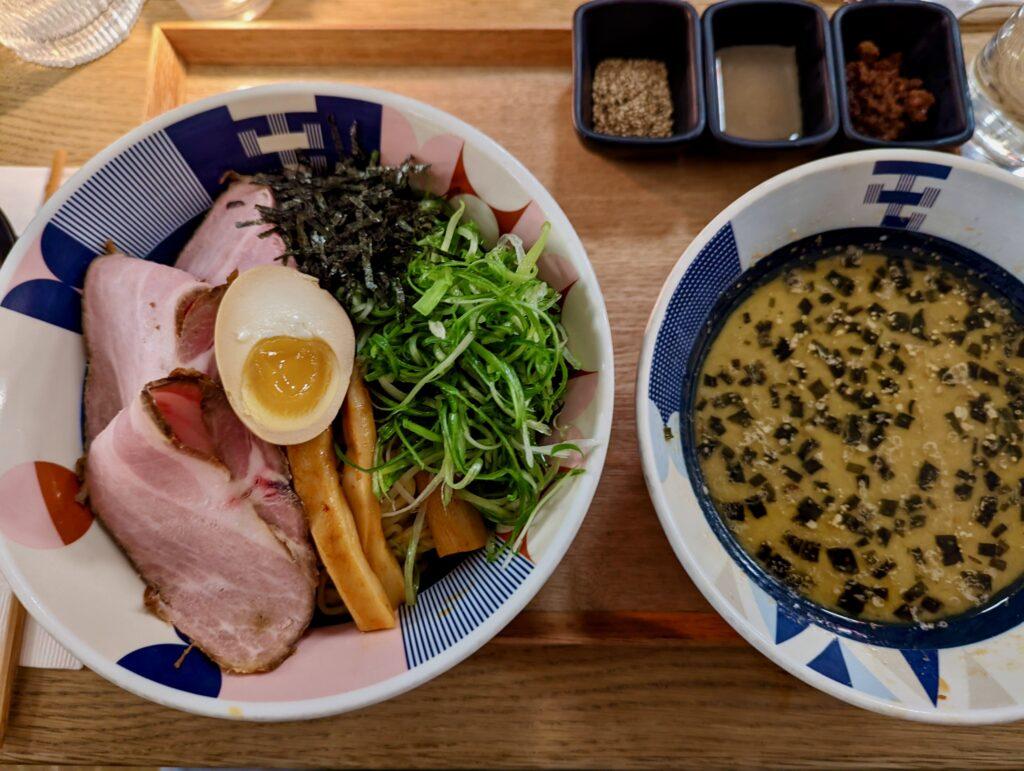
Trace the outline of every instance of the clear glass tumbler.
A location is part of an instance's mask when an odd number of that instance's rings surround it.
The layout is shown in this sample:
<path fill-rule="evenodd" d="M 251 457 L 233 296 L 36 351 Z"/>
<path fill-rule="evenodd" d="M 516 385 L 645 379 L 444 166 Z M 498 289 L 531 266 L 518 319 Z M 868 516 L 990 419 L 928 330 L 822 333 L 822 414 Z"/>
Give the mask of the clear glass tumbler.
<path fill-rule="evenodd" d="M 264 13 L 271 4 L 273 0 L 177 0 L 190 17 L 197 20 L 226 20 L 249 21 L 255 19 Z"/>
<path fill-rule="evenodd" d="M 95 59 L 113 48 L 127 36 L 137 19 L 144 0 L 0 0 L 0 44 L 10 49 L 22 59 L 47 66 L 70 67 Z"/>
<path fill-rule="evenodd" d="M 1008 20 L 977 56 L 970 67 L 969 80 L 977 131 L 971 141 L 970 149 L 979 151 L 985 158 L 1024 175 L 1024 7 L 1020 7 Z"/>

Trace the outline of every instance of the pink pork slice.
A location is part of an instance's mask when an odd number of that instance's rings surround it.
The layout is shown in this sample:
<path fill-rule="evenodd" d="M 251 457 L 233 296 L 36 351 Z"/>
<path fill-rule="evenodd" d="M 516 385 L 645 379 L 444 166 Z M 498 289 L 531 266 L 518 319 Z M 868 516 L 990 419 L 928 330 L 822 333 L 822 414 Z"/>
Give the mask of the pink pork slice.
<path fill-rule="evenodd" d="M 238 227 L 239 223 L 255 221 L 260 218 L 256 205 L 274 207 L 273 194 L 268 187 L 252 183 L 243 178 L 233 182 L 216 200 L 207 215 L 181 253 L 175 265 L 203 281 L 216 285 L 226 282 L 234 271 L 242 272 L 250 268 L 274 263 L 285 252 L 285 245 L 278 234 L 260 237 L 270 226 L 253 225 Z"/>
<path fill-rule="evenodd" d="M 312 618 L 316 579 L 315 562 L 300 502 L 290 490 L 285 462 L 280 450 L 253 437 L 231 411 L 219 386 L 200 374 L 180 372 L 147 385 L 92 442 L 85 464 L 85 479 L 91 507 L 128 556 L 147 585 L 147 603 L 151 610 L 180 630 L 225 671 L 245 673 L 271 670 L 289 655 Z"/>
<path fill-rule="evenodd" d="M 147 383 L 180 368 L 190 369 L 213 376 L 216 372 L 213 350 L 213 335 L 215 316 L 224 290 L 198 281 L 185 271 L 120 254 L 96 257 L 86 274 L 83 297 L 83 327 L 89 365 L 85 388 L 85 428 L 87 445 Z"/>

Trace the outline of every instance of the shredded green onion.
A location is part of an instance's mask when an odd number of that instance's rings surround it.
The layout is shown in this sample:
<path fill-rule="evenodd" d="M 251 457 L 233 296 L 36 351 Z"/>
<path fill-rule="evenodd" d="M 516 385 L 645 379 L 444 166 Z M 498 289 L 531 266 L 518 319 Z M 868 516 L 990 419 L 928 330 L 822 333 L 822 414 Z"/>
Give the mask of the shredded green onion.
<path fill-rule="evenodd" d="M 579 447 L 568 442 L 542 448 L 563 399 L 572 363 L 560 317 L 559 294 L 537 276 L 537 260 L 543 251 L 550 227 L 545 222 L 539 240 L 526 252 L 517 236 L 504 236 L 487 251 L 476 224 L 463 220 L 464 205 L 419 243 L 417 252 L 408 263 L 405 290 L 412 308 L 377 309 L 365 319 L 358 350 L 377 411 L 378 448 L 373 474 L 376 491 L 381 497 L 413 467 L 433 473 L 432 490 L 439 484 L 445 501 L 456 495 L 478 508 L 486 519 L 511 531 L 504 548 L 518 548 L 526 528 L 560 476 L 559 459 Z M 408 592 L 412 581 L 408 554 L 405 565 Z M 423 519 L 417 516 L 413 540 L 417 540 Z M 416 554 L 411 540 L 409 555 Z"/>

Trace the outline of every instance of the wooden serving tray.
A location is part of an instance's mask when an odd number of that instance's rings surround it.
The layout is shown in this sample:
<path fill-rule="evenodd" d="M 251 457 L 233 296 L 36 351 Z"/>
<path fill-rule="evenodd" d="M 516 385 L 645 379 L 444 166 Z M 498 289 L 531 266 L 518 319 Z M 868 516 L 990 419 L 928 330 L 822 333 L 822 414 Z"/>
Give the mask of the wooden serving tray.
<path fill-rule="evenodd" d="M 531 605 L 499 635 L 498 641 L 542 643 L 643 642 L 740 643 L 740 637 L 714 612 L 686 575 L 669 547 L 648 497 L 639 462 L 633 401 L 637 358 L 646 321 L 664 279 L 693 237 L 730 202 L 767 178 L 816 156 L 798 151 L 738 158 L 709 150 L 672 159 L 617 160 L 585 148 L 577 138 L 571 120 L 571 30 L 567 28 L 404 28 L 310 25 L 301 23 L 260 22 L 252 23 L 164 23 L 153 27 L 145 115 L 147 119 L 186 102 L 235 88 L 289 80 L 332 80 L 386 89 L 427 102 L 474 125 L 502 144 L 532 171 L 562 206 L 584 243 L 604 292 L 613 333 L 616 373 L 615 417 L 604 474 L 586 521 L 562 564 Z M 964 41 L 969 57 L 992 35 L 993 24 L 972 26 Z"/>

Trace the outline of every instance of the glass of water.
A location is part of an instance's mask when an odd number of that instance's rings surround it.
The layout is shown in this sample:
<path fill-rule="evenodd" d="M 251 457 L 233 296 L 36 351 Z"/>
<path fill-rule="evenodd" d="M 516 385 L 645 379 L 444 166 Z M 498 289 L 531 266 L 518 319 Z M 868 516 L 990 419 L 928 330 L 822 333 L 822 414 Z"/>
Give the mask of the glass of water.
<path fill-rule="evenodd" d="M 1024 7 L 1020 7 L 1006 22 L 975 59 L 970 69 L 969 79 L 976 124 L 976 130 L 968 149 L 1019 174 L 1024 174 Z"/>
<path fill-rule="evenodd" d="M 137 19 L 144 0 L 0 0 L 0 44 L 8 48 L 21 58 L 31 62 L 48 66 L 70 67 L 95 59 L 113 48 L 126 37 Z"/>
<path fill-rule="evenodd" d="M 190 17 L 197 20 L 227 20 L 250 21 L 262 15 L 271 4 L 273 0 L 177 0 Z"/>

